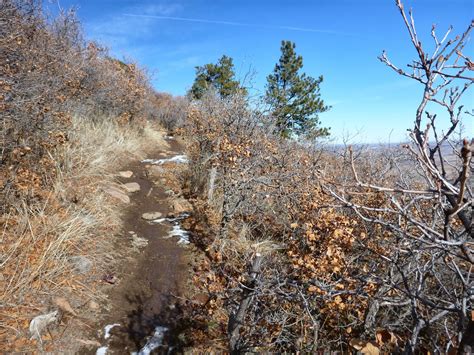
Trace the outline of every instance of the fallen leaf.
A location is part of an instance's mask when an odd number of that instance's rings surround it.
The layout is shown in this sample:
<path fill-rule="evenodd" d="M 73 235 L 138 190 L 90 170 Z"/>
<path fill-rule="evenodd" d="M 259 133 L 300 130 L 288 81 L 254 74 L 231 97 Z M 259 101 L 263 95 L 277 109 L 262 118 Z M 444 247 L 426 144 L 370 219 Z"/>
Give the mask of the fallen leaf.
<path fill-rule="evenodd" d="M 359 351 L 363 354 L 374 355 L 379 355 L 380 353 L 380 349 L 370 342 L 365 341 L 358 339 L 353 339 L 348 343 L 354 348 Z"/>
<path fill-rule="evenodd" d="M 73 309 L 69 303 L 65 298 L 61 297 L 58 297 L 54 299 L 54 301 L 55 305 L 61 310 L 72 315 L 77 316 L 77 314 Z"/>
<path fill-rule="evenodd" d="M 397 344 L 397 338 L 394 333 L 391 332 L 384 329 L 380 329 L 376 331 L 376 340 L 377 344 L 381 346 L 387 344 Z"/>

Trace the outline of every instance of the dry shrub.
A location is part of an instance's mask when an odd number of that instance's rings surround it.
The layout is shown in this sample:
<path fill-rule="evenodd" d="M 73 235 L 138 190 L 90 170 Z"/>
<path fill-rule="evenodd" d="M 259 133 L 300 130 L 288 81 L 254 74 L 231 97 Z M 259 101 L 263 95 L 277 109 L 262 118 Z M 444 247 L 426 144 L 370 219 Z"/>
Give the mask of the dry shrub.
<path fill-rule="evenodd" d="M 0 108 L 2 112 L 0 128 L 0 226 L 1 230 L 0 261 L 2 276 L 0 280 L 0 342 L 3 351 L 9 343 L 12 351 L 34 349 L 27 341 L 27 326 L 32 317 L 48 309 L 51 296 L 65 294 L 76 299 L 101 297 L 97 288 L 97 275 L 106 263 L 112 263 L 116 254 L 112 247 L 113 238 L 120 225 L 120 206 L 101 192 L 101 186 L 114 180 L 114 170 L 132 158 L 140 157 L 146 145 L 162 144 L 161 136 L 146 124 L 154 96 L 146 72 L 133 63 L 125 63 L 109 56 L 106 49 L 95 43 L 85 42 L 80 25 L 73 11 L 63 12 L 53 19 L 47 15 L 40 1 L 5 0 L 0 3 Z M 74 271 L 75 256 L 85 257 L 94 265 L 90 274 L 82 275 Z"/>
<path fill-rule="evenodd" d="M 164 128 L 171 132 L 175 131 L 177 129 L 182 128 L 186 120 L 189 103 L 188 99 L 184 97 L 173 97 L 172 95 L 164 93 L 156 93 L 150 101 L 151 108 L 150 112 L 150 116 L 157 120 Z"/>
<path fill-rule="evenodd" d="M 413 67 L 413 73 L 408 73 L 390 61 L 387 53 L 383 52 L 378 59 L 397 73 L 422 84 L 424 91 L 414 118 L 414 125 L 409 131 L 410 142 L 403 145 L 403 154 L 387 161 L 377 175 L 365 176 L 359 174 L 361 163 L 354 156 L 353 150 L 349 149 L 349 158 L 345 166 L 353 178 L 342 182 L 336 179 L 326 185 L 325 190 L 354 215 L 367 230 L 370 237 L 364 244 L 368 252 L 365 258 L 369 262 L 365 278 L 371 280 L 377 291 L 370 300 L 364 325 L 367 334 L 378 328 L 383 330 L 392 343 L 407 352 L 471 353 L 474 346 L 473 338 L 474 320 L 472 291 L 474 284 L 472 269 L 474 258 L 473 228 L 474 206 L 472 184 L 474 141 L 471 137 L 463 137 L 462 122 L 466 115 L 473 114 L 464 107 L 462 99 L 474 81 L 467 73 L 474 67 L 471 59 L 465 55 L 474 23 L 469 22 L 465 31 L 454 37 L 450 37 L 451 28 L 439 38 L 435 25 L 431 29 L 432 44 L 422 43 L 418 36 L 412 11 L 406 12 L 401 0 L 396 5 L 406 26 L 411 44 L 416 48 L 417 57 L 408 65 Z M 440 129 L 441 122 L 447 125 L 447 129 Z"/>
<path fill-rule="evenodd" d="M 84 42 L 80 25 L 73 12 L 64 12 L 49 22 L 42 10 L 41 3 L 33 0 L 25 1 L 5 0 L 0 4 L 0 64 L 0 101 L 2 112 L 2 123 L 0 127 L 0 183 L 3 188 L 0 197 L 2 201 L 1 212 L 7 212 L 9 207 L 20 199 L 28 203 L 43 200 L 41 189 L 48 189 L 48 181 L 53 179 L 49 152 L 67 142 L 72 116 L 79 113 L 86 119 L 113 119 L 123 123 L 143 124 L 147 114 L 146 109 L 148 98 L 153 95 L 146 73 L 133 63 L 125 63 L 110 57 L 105 49 L 94 43 Z M 36 185 L 36 189 L 27 188 L 31 181 Z"/>
<path fill-rule="evenodd" d="M 422 84 L 424 91 L 410 131 L 410 142 L 401 149 L 344 150 L 333 154 L 316 154 L 308 145 L 284 142 L 268 133 L 274 131 L 242 98 L 218 99 L 208 96 L 190 113 L 187 134 L 193 140 L 190 149 L 189 193 L 196 201 L 197 211 L 195 231 L 206 235 L 198 239 L 209 259 L 198 269 L 204 277 L 195 277 L 196 286 L 209 292 L 209 301 L 200 309 L 219 327 L 211 327 L 209 321 L 201 315 L 196 339 L 206 347 L 218 346 L 232 351 L 313 352 L 325 350 L 360 351 L 364 353 L 395 352 L 471 353 L 474 348 L 473 277 L 473 188 L 472 184 L 474 139 L 458 137 L 464 116 L 473 114 L 462 103 L 473 81 L 469 74 L 474 67 L 472 60 L 465 54 L 474 23 L 470 22 L 464 32 L 451 38 L 452 27 L 443 36 L 438 36 L 435 25 L 431 28 L 432 46 L 423 43 L 418 36 L 412 11 L 406 12 L 401 0 L 397 0 L 396 5 L 408 30 L 409 41 L 415 48 L 417 57 L 407 65 L 414 71 L 406 71 L 390 61 L 384 51 L 379 60 L 399 74 Z M 254 246 L 263 240 L 266 245 L 279 245 L 273 249 L 257 252 Z M 247 238 L 242 238 L 240 232 L 245 225 Z"/>
<path fill-rule="evenodd" d="M 311 352 L 331 349 L 397 351 L 456 349 L 472 323 L 464 313 L 472 308 L 468 301 L 470 273 L 469 250 L 472 246 L 465 227 L 458 221 L 444 218 L 452 209 L 440 210 L 441 204 L 434 186 L 441 186 L 423 174 L 424 161 L 409 152 L 417 146 L 322 151 L 309 145 L 284 140 L 271 134 L 271 126 L 261 114 L 251 109 L 243 97 L 220 98 L 210 93 L 191 108 L 186 126 L 190 166 L 184 177 L 185 190 L 194 203 L 196 212 L 192 225 L 196 244 L 202 247 L 208 258 L 197 267 L 194 285 L 209 298 L 205 304 L 192 304 L 191 328 L 186 334 L 192 345 L 204 351 L 214 348 L 236 351 Z M 463 177 L 463 159 L 461 153 L 456 161 L 451 161 Z M 442 241 L 443 229 L 451 237 L 446 241 Z M 259 259 L 259 272 L 251 272 Z M 466 199 L 462 207 L 468 209 L 470 199 Z"/>
<path fill-rule="evenodd" d="M 355 219 L 332 207 L 333 199 L 322 191 L 320 168 L 335 164 L 326 160 L 329 154 L 275 136 L 271 126 L 260 113 L 250 109 L 244 97 L 219 98 L 211 93 L 193 107 L 190 111 L 186 128 L 190 143 L 188 149 L 190 164 L 185 183 L 189 195 L 194 201 L 197 211 L 194 222 L 196 241 L 206 250 L 209 260 L 201 265 L 201 277 L 195 277 L 196 286 L 209 294 L 210 301 L 201 308 L 202 314 L 194 308 L 194 322 L 201 324 L 191 337 L 209 347 L 226 348 L 228 332 L 246 291 L 247 270 L 258 254 L 264 258 L 253 294 L 253 300 L 243 319 L 239 319 L 238 340 L 230 349 L 242 351 L 314 351 L 321 348 L 329 348 L 336 344 L 347 344 L 354 334 L 363 331 L 362 325 L 368 295 L 373 291 L 366 282 L 358 283 L 360 264 L 354 262 L 359 246 L 355 242 L 356 238 L 364 238 L 364 233 Z M 340 331 L 343 327 L 351 325 L 349 333 Z M 201 327 L 207 327 L 207 338 Z M 218 326 L 209 328 L 215 322 Z"/>

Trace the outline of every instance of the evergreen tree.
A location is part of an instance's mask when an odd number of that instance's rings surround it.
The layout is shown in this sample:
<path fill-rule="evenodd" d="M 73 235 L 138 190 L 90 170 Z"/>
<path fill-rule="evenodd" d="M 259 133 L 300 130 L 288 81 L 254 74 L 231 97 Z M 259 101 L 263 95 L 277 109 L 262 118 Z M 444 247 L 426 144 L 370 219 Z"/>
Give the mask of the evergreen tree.
<path fill-rule="evenodd" d="M 210 63 L 203 66 L 196 66 L 196 78 L 188 94 L 195 99 L 201 99 L 205 92 L 211 88 L 215 89 L 223 98 L 238 92 L 246 94 L 246 90 L 240 86 L 239 82 L 235 78 L 234 67 L 232 58 L 224 55 L 219 59 L 217 64 Z"/>
<path fill-rule="evenodd" d="M 276 125 L 282 136 L 289 137 L 295 134 L 313 137 L 329 135 L 329 128 L 320 127 L 318 114 L 327 111 L 330 107 L 326 106 L 320 96 L 320 85 L 324 79 L 321 75 L 316 79 L 304 74 L 299 74 L 299 70 L 303 67 L 303 58 L 295 53 L 295 44 L 290 41 L 282 41 L 281 48 L 281 57 L 276 65 L 272 74 L 267 77 L 267 82 L 265 100 L 270 106 L 272 113 L 276 120 Z"/>

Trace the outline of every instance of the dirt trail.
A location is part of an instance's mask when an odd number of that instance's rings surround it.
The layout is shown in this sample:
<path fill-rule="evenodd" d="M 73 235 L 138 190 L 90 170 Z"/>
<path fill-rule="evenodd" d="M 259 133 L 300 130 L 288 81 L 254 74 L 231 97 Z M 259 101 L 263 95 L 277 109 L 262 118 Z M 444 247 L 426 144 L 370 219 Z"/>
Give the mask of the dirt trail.
<path fill-rule="evenodd" d="M 104 354 L 122 354 L 143 351 L 139 354 L 146 354 L 147 350 L 142 348 L 147 345 L 164 343 L 155 350 L 162 353 L 173 346 L 173 329 L 177 328 L 173 322 L 174 314 L 179 311 L 179 296 L 183 295 L 188 275 L 189 250 L 177 243 L 178 237 L 166 238 L 172 226 L 168 223 L 150 223 L 141 218 L 143 213 L 160 212 L 165 216 L 170 212 L 170 199 L 166 192 L 168 188 L 162 184 L 155 184 L 143 162 L 135 162 L 123 169 L 133 171 L 133 177 L 120 179 L 122 183 L 137 182 L 140 186 L 140 191 L 130 194 L 131 202 L 124 215 L 124 223 L 123 238 L 116 247 L 120 248 L 131 243 L 131 230 L 139 237 L 148 240 L 148 245 L 125 258 L 116 272 L 118 281 L 110 287 L 108 292 L 111 308 L 104 316 L 95 333 L 96 339 L 103 347 L 97 353 Z M 169 157 L 181 154 L 181 145 L 174 140 L 169 140 L 170 150 L 165 154 Z M 104 326 L 118 324 L 109 331 L 110 337 L 104 339 Z M 163 158 L 164 153 L 160 151 L 150 154 L 149 158 Z M 96 351 L 84 350 L 80 352 L 86 354 L 96 353 Z"/>

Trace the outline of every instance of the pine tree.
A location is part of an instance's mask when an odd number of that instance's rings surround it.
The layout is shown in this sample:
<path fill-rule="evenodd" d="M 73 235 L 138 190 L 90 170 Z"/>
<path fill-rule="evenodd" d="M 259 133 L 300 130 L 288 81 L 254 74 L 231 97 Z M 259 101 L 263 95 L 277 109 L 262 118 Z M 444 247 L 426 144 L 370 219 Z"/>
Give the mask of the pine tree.
<path fill-rule="evenodd" d="M 304 74 L 299 74 L 300 69 L 303 67 L 303 57 L 295 53 L 295 44 L 290 41 L 282 41 L 281 48 L 281 56 L 278 63 L 275 65 L 274 72 L 267 77 L 267 82 L 265 100 L 270 107 L 273 116 L 276 120 L 276 125 L 281 135 L 285 137 L 289 137 L 293 135 L 304 135 L 312 137 L 323 136 L 329 135 L 329 128 L 320 127 L 320 123 L 318 114 L 327 111 L 330 107 L 326 106 L 320 96 L 320 85 L 324 79 L 321 75 L 316 79 Z"/>
<path fill-rule="evenodd" d="M 211 88 L 213 88 L 222 97 L 226 97 L 233 94 L 238 93 L 246 94 L 246 90 L 240 86 L 239 82 L 235 78 L 234 67 L 232 58 L 224 55 L 219 59 L 217 64 L 210 63 L 203 66 L 196 66 L 196 77 L 192 87 L 188 93 L 193 99 L 201 99 L 205 92 Z"/>

